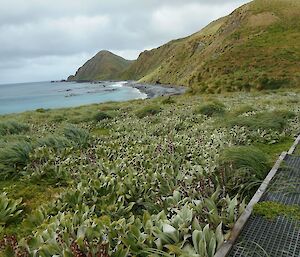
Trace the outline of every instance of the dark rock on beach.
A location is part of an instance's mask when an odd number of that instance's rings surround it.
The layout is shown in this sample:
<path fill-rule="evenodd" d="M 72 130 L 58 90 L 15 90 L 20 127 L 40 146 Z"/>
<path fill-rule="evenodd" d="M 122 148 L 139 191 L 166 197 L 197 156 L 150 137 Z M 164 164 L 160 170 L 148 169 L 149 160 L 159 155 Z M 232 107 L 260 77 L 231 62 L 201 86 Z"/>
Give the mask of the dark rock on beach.
<path fill-rule="evenodd" d="M 147 84 L 135 82 L 130 81 L 125 85 L 128 86 L 135 88 L 139 90 L 143 93 L 147 94 L 147 98 L 153 98 L 161 96 L 165 96 L 178 95 L 182 94 L 186 92 L 187 88 L 182 86 L 169 85 L 159 84 Z"/>

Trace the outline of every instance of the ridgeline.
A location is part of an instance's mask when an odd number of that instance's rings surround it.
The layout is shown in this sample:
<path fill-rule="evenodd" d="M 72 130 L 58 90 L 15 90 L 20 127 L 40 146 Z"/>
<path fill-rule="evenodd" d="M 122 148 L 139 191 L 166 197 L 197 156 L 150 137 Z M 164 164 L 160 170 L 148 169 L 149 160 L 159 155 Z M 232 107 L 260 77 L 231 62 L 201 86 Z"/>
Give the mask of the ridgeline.
<path fill-rule="evenodd" d="M 107 61 L 102 69 L 92 69 L 88 63 L 83 66 L 72 79 L 110 79 L 137 80 L 141 82 L 158 82 L 162 83 L 189 86 L 194 92 L 218 93 L 226 91 L 242 91 L 270 89 L 275 89 L 283 87 L 294 87 L 299 86 L 300 78 L 299 64 L 300 60 L 300 20 L 298 16 L 300 12 L 300 2 L 296 0 L 255 0 L 237 9 L 227 16 L 214 21 L 198 32 L 185 38 L 174 40 L 153 50 L 142 52 L 136 61 L 131 63 L 124 60 L 123 69 L 111 69 L 108 76 L 106 71 L 107 67 L 112 67 Z M 84 76 L 79 75 L 84 71 Z"/>

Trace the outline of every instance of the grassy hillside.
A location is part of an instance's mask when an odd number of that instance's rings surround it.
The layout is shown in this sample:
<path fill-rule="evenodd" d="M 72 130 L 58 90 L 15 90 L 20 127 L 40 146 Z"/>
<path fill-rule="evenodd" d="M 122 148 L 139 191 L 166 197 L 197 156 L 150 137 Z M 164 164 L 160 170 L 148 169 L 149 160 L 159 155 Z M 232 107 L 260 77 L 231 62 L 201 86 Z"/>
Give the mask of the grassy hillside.
<path fill-rule="evenodd" d="M 13 115 L 0 116 L 0 256 L 105 256 L 115 257 L 138 256 L 212 257 L 243 210 L 247 201 L 260 183 L 279 154 L 290 147 L 300 126 L 299 100 L 300 92 L 295 90 L 277 90 L 258 93 L 229 93 L 218 95 L 187 95 L 117 103 L 96 104 L 88 106 L 56 110 L 41 110 Z M 285 184 L 275 190 L 287 190 Z"/>
<path fill-rule="evenodd" d="M 123 79 L 134 79 L 147 82 L 153 82 L 157 81 L 188 86 L 196 91 L 207 92 L 216 92 L 257 89 L 258 90 L 300 85 L 300 72 L 299 68 L 300 56 L 300 21 L 299 17 L 300 9 L 300 0 L 255 0 L 239 8 L 229 15 L 210 24 L 199 32 L 183 39 L 175 40 L 155 49 L 141 53 L 137 60 L 123 75 Z"/>
<path fill-rule="evenodd" d="M 67 79 L 70 81 L 78 80 L 76 81 L 85 80 L 110 80 L 115 78 L 117 73 L 118 74 L 125 70 L 132 62 L 114 54 L 108 51 L 101 51 L 92 58 L 86 62 L 83 66 L 79 68 L 74 76 L 72 75 Z"/>

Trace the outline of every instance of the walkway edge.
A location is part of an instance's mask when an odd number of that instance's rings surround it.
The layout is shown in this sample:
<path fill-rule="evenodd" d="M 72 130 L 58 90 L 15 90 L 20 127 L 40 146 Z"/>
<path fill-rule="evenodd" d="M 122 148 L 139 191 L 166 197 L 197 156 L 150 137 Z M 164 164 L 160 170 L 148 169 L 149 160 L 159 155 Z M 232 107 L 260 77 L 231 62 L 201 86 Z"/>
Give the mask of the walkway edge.
<path fill-rule="evenodd" d="M 294 143 L 291 147 L 288 152 L 288 154 L 293 154 L 297 146 L 300 142 L 300 134 L 296 139 Z"/>
<path fill-rule="evenodd" d="M 267 188 L 267 187 L 274 176 L 278 170 L 282 162 L 286 156 L 288 152 L 283 152 L 278 159 L 271 170 L 254 195 L 243 213 L 238 219 L 233 228 L 231 232 L 230 237 L 227 241 L 224 242 L 214 256 L 215 257 L 226 257 L 229 253 L 234 244 L 246 223 L 250 216 L 252 212 L 254 206 L 260 199 Z M 300 136 L 296 139 L 295 143 L 299 141 L 296 140 L 300 140 Z"/>

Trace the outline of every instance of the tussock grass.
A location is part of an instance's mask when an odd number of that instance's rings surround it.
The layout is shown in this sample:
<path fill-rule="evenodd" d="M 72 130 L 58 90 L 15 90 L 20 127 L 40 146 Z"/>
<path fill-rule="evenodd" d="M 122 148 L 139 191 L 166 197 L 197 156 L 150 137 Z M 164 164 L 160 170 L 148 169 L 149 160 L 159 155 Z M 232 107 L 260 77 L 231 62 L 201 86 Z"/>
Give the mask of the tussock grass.
<path fill-rule="evenodd" d="M 147 116 L 152 116 L 158 114 L 162 110 L 160 106 L 158 105 L 151 105 L 140 109 L 136 112 L 136 116 L 139 118 L 143 118 Z"/>
<path fill-rule="evenodd" d="M 73 125 L 70 125 L 64 129 L 64 135 L 68 140 L 72 141 L 73 144 L 78 147 L 87 147 L 89 146 L 91 137 L 88 131 L 85 130 L 77 127 Z"/>
<path fill-rule="evenodd" d="M 261 129 L 269 130 L 270 129 L 278 131 L 282 131 L 287 123 L 287 119 L 288 120 L 296 116 L 295 115 L 294 113 L 290 111 L 273 111 L 271 112 L 265 112 L 246 117 L 237 117 L 229 119 L 227 122 L 232 127 L 237 125 L 240 126 L 244 126 L 254 130 Z"/>
<path fill-rule="evenodd" d="M 94 120 L 98 122 L 104 120 L 111 119 L 113 118 L 112 115 L 109 114 L 105 112 L 101 111 L 97 113 L 96 113 L 93 118 L 94 118 Z"/>
<path fill-rule="evenodd" d="M 19 143 L 11 144 L 7 144 L 6 148 L 0 149 L 0 174 L 2 175 L 0 179 L 5 179 L 8 177 L 12 177 L 19 176 L 18 170 L 19 171 L 26 165 L 29 160 L 30 156 L 29 157 L 31 150 L 32 152 L 33 146 L 29 143 L 24 141 Z"/>
<path fill-rule="evenodd" d="M 267 155 L 259 149 L 255 147 L 251 146 L 240 146 L 238 147 L 233 147 L 225 149 L 223 153 L 221 154 L 220 159 L 221 165 L 227 169 L 232 171 L 235 170 L 246 170 L 250 172 L 254 175 L 261 179 L 264 178 L 265 173 L 270 167 Z"/>
<path fill-rule="evenodd" d="M 240 106 L 231 113 L 236 116 L 246 113 L 255 111 L 257 110 L 253 107 L 248 105 L 244 105 Z"/>
<path fill-rule="evenodd" d="M 115 104 L 115 102 L 110 102 L 110 105 L 109 103 L 109 102 L 105 104 L 100 107 L 100 111 L 106 112 L 107 111 L 116 111 L 120 110 L 121 107 L 120 106 Z"/>
<path fill-rule="evenodd" d="M 222 103 L 215 101 L 213 102 L 209 102 L 200 106 L 195 112 L 196 113 L 198 113 L 209 116 L 210 117 L 216 115 L 220 115 L 225 113 L 225 107 Z"/>
<path fill-rule="evenodd" d="M 25 124 L 15 121 L 11 120 L 13 121 L 8 121 L 0 122 L 0 134 L 1 136 L 14 134 L 18 134 L 29 131 L 30 127 L 26 124 Z"/>
<path fill-rule="evenodd" d="M 61 136 L 51 135 L 44 138 L 38 140 L 38 146 L 43 147 L 43 146 L 55 149 L 57 150 L 60 149 L 67 147 L 71 145 L 70 141 L 66 138 Z"/>
<path fill-rule="evenodd" d="M 64 115 L 55 115 L 52 117 L 52 121 L 56 123 L 59 123 L 67 119 L 66 118 Z"/>
<path fill-rule="evenodd" d="M 269 156 L 257 148 L 250 146 L 241 146 L 235 147 L 228 148 L 223 151 L 220 156 L 220 173 L 221 181 L 223 181 L 223 185 L 226 189 L 227 192 L 233 193 L 238 193 L 241 195 L 252 195 L 256 189 L 261 183 L 271 166 L 269 160 Z"/>
<path fill-rule="evenodd" d="M 163 99 L 161 103 L 164 104 L 174 104 L 175 102 L 175 100 L 170 96 L 168 97 L 164 99 Z"/>

